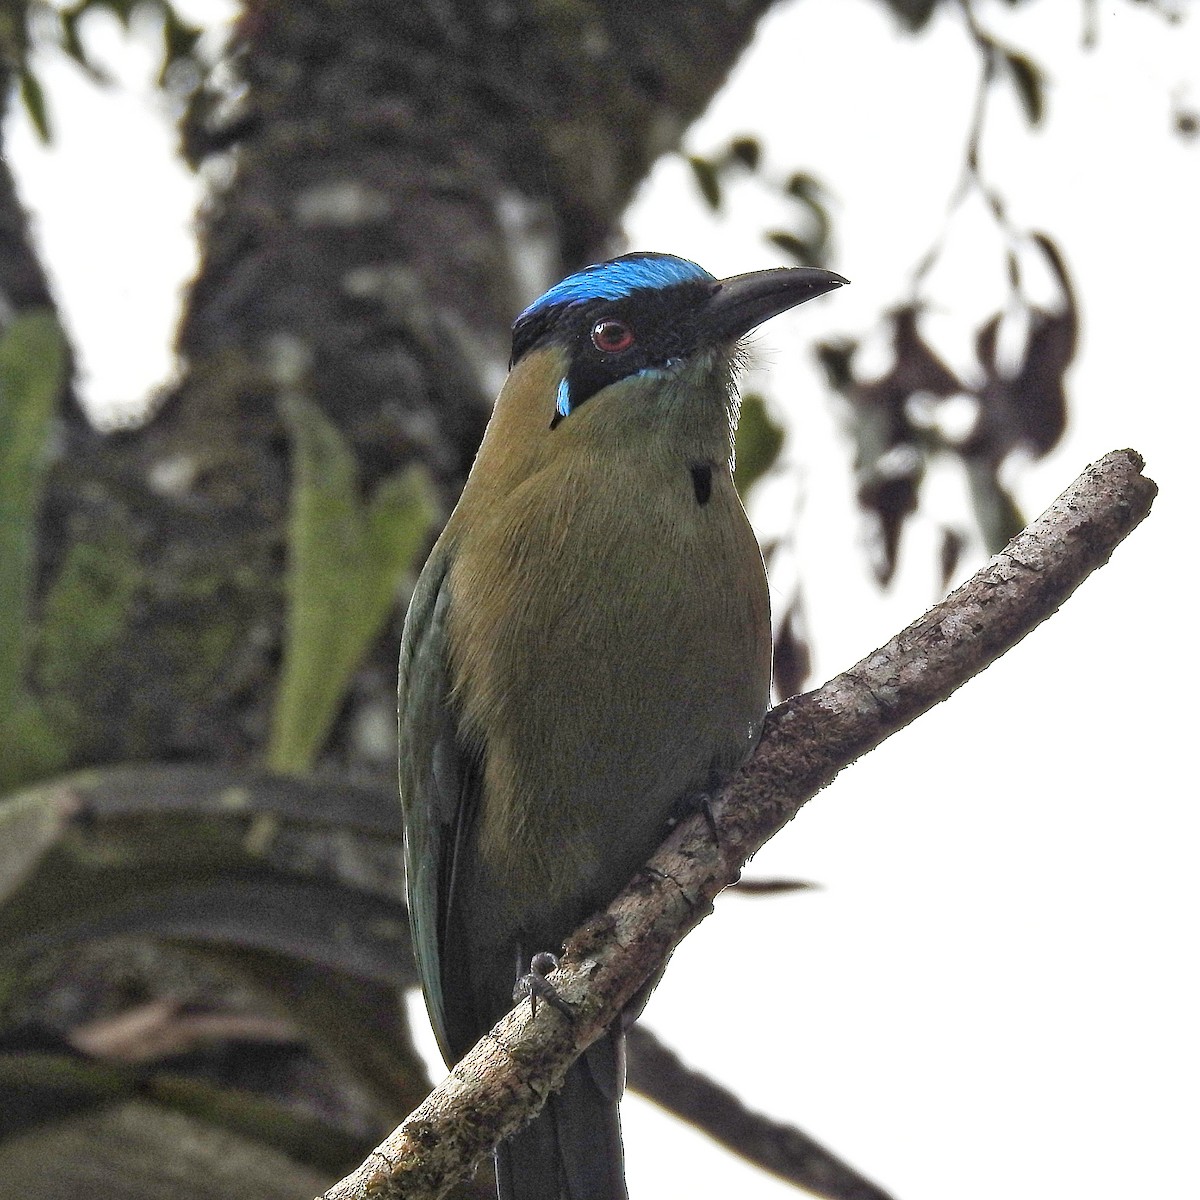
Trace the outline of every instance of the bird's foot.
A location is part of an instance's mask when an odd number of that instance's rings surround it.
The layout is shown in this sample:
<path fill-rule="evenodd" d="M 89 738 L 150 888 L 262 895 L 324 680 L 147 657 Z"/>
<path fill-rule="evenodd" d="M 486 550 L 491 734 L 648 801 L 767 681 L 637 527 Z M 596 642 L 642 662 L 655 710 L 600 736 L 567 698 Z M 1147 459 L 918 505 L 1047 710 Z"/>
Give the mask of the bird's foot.
<path fill-rule="evenodd" d="M 559 964 L 557 957 L 549 952 L 539 952 L 531 958 L 529 972 L 518 979 L 514 988 L 513 999 L 516 1004 L 528 997 L 530 1001 L 531 1015 L 536 1016 L 538 999 L 544 1000 L 569 1020 L 574 1020 L 574 1014 L 570 1006 L 560 997 L 547 977 Z"/>

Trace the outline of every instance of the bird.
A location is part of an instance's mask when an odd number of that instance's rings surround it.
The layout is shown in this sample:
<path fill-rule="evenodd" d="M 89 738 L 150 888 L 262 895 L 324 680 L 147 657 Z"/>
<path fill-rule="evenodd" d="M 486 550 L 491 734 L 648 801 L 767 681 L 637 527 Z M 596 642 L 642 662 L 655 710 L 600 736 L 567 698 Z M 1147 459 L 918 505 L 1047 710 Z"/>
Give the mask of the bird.
<path fill-rule="evenodd" d="M 739 405 L 736 383 L 748 332 L 775 315 L 848 282 L 817 267 L 774 268 L 718 279 L 691 260 L 644 251 L 589 265 L 552 286 L 516 317 L 508 372 L 461 496 L 419 575 L 402 633 L 399 669 L 399 758 L 409 913 L 418 972 L 440 1051 L 451 1066 L 508 1011 L 535 955 L 554 953 L 577 926 L 611 901 L 655 850 L 680 807 L 735 770 L 755 746 L 769 701 L 772 629 L 764 561 L 732 480 L 733 441 Z M 618 1104 L 624 1081 L 623 1021 L 578 1059 L 538 1116 L 496 1148 L 499 1200 L 625 1200 Z"/>

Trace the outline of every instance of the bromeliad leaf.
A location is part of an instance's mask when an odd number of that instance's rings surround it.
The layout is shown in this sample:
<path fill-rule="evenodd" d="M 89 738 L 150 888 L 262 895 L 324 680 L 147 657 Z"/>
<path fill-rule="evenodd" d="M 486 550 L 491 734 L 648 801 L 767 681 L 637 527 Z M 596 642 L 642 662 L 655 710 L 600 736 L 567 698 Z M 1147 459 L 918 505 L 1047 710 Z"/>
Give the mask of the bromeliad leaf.
<path fill-rule="evenodd" d="M 402 579 L 414 568 L 437 512 L 425 471 L 414 466 L 382 481 L 369 504 L 361 502 L 355 457 L 338 430 L 312 401 L 294 394 L 283 401 L 283 415 L 291 439 L 293 476 L 287 574 L 288 617 L 282 678 L 276 699 L 267 762 L 276 771 L 296 773 L 307 771 L 322 746 L 342 704 L 353 673 L 394 606 Z"/>
<path fill-rule="evenodd" d="M 6 749 L 0 757 L 0 791 L 16 785 L 57 765 L 58 759 L 52 735 L 23 685 L 31 638 L 30 601 L 33 584 L 35 536 L 44 485 L 51 425 L 66 369 L 66 345 L 56 320 L 47 310 L 18 315 L 0 339 L 0 733 Z"/>

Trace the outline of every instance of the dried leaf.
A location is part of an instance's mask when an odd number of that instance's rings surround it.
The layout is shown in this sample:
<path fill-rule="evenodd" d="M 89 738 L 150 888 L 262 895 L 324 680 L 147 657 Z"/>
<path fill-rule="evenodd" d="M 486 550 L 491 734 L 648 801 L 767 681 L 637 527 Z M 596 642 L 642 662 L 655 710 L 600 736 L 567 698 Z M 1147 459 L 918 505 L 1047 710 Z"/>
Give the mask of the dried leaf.
<path fill-rule="evenodd" d="M 919 327 L 920 308 L 914 303 L 897 308 L 886 317 L 891 326 L 893 358 L 891 367 L 879 380 L 851 385 L 845 392 L 852 406 L 856 453 L 857 499 L 861 508 L 871 516 L 876 552 L 873 565 L 877 579 L 886 586 L 894 574 L 903 523 L 917 506 L 919 489 L 924 473 L 924 442 L 928 436 L 912 423 L 909 400 L 919 392 L 943 398 L 969 390 L 922 337 Z"/>
<path fill-rule="evenodd" d="M 944 398 L 967 390 L 964 384 L 924 339 L 919 330 L 920 309 L 915 305 L 904 305 L 889 314 L 892 327 L 894 362 L 890 375 L 896 386 L 903 394 L 903 403 L 915 392 L 925 392 Z"/>
<path fill-rule="evenodd" d="M 815 354 L 819 364 L 824 369 L 827 385 L 840 394 L 849 394 L 856 385 L 856 381 L 853 370 L 853 360 L 859 345 L 855 339 L 844 338 L 839 340 L 818 342 L 815 348 Z"/>
<path fill-rule="evenodd" d="M 940 579 L 940 589 L 943 593 L 948 589 L 957 569 L 965 543 L 963 536 L 957 531 L 949 527 L 943 527 L 939 555 Z"/>
<path fill-rule="evenodd" d="M 1065 375 L 1076 355 L 1078 344 L 1078 313 L 1073 289 L 1064 259 L 1055 243 L 1044 233 L 1035 233 L 1033 240 L 1045 257 L 1059 285 L 1062 308 L 1053 312 L 1035 307 L 1031 312 L 1029 333 L 1023 362 L 1011 384 L 1018 438 L 1039 456 L 1044 455 L 1058 443 L 1065 429 L 1067 412 Z"/>
<path fill-rule="evenodd" d="M 989 377 L 994 376 L 997 372 L 996 356 L 999 330 L 1002 318 L 1001 313 L 996 313 L 978 329 L 975 340 L 975 352 L 978 361 Z"/>
<path fill-rule="evenodd" d="M 792 600 L 774 637 L 772 662 L 773 684 L 777 694 L 782 698 L 799 694 L 811 672 L 812 658 L 799 594 Z"/>

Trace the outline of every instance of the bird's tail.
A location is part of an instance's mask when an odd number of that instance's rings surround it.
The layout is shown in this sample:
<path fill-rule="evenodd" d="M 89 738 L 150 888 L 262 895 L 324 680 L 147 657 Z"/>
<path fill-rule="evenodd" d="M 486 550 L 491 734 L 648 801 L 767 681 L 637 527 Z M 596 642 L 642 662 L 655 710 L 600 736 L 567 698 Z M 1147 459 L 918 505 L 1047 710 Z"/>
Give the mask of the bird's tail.
<path fill-rule="evenodd" d="M 550 1097 L 541 1113 L 528 1125 L 500 1145 L 495 1153 L 499 1200 L 629 1200 L 624 1178 L 623 1156 L 618 1107 L 624 1081 L 624 1034 L 612 1029 L 571 1066 L 562 1089 Z"/>

